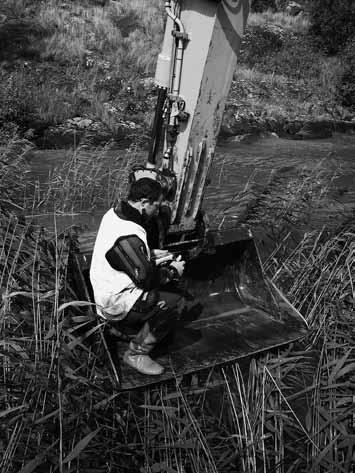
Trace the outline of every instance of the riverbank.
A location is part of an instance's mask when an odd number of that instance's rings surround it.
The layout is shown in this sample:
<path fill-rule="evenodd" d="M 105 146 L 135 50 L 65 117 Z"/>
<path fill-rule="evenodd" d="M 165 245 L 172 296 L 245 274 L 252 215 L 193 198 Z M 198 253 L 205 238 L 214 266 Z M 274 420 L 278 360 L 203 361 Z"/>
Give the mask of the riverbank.
<path fill-rule="evenodd" d="M 355 120 L 337 120 L 317 118 L 312 120 L 305 118 L 287 119 L 283 118 L 268 117 L 248 111 L 241 112 L 239 107 L 228 103 L 223 119 L 218 140 L 233 139 L 243 141 L 252 141 L 272 135 L 291 140 L 314 139 L 322 139 L 331 137 L 334 133 L 355 134 Z M 42 135 L 31 141 L 39 149 L 65 149 L 75 148 L 84 143 L 93 148 L 106 145 L 110 143 L 118 149 L 125 149 L 133 145 L 146 149 L 149 145 L 149 129 L 134 122 L 123 122 L 115 128 L 114 132 L 101 123 L 88 118 L 75 117 L 57 126 L 52 126 L 45 130 Z"/>
<path fill-rule="evenodd" d="M 104 6 L 85 1 L 69 3 L 58 0 L 44 3 L 19 2 L 10 8 L 1 7 L 0 36 L 9 44 L 1 59 L 0 77 L 3 85 L 0 95 L 0 140 L 3 144 L 14 135 L 26 138 L 39 148 L 71 148 L 83 141 L 94 147 L 113 140 L 121 149 L 133 144 L 147 148 L 156 99 L 153 81 L 155 62 L 162 40 L 164 21 L 159 1 L 134 3 L 123 0 L 116 2 L 105 2 Z M 354 132 L 354 107 L 342 99 L 342 82 L 346 67 L 346 57 L 341 54 L 328 56 L 317 45 L 309 34 L 309 19 L 306 12 L 293 16 L 284 11 L 251 13 L 243 42 L 238 65 L 229 95 L 221 132 L 222 137 L 255 133 L 272 132 L 284 137 L 299 138 L 329 136 L 330 131 Z M 303 125 L 316 122 L 318 136 L 301 132 Z M 149 51 L 143 58 L 141 50 Z"/>

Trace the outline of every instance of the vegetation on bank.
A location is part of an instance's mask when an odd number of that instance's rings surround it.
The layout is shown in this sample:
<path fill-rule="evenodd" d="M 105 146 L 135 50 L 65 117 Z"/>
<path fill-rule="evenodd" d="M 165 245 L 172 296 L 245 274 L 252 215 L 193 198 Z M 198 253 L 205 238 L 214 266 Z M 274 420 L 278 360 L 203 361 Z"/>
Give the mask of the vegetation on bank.
<path fill-rule="evenodd" d="M 41 146 L 51 146 L 48 130 L 54 126 L 63 125 L 63 135 L 70 125 L 66 121 L 75 117 L 82 117 L 101 124 L 110 136 L 121 142 L 126 135 L 142 144 L 147 143 L 155 99 L 152 81 L 156 58 L 161 45 L 164 25 L 164 13 L 159 0 L 130 2 L 126 0 L 103 2 L 83 0 L 68 3 L 63 1 L 35 2 L 28 0 L 6 1 L 0 5 L 0 38 L 3 45 L 0 58 L 0 77 L 2 84 L 0 95 L 0 122 L 5 140 L 17 132 Z M 229 98 L 230 109 L 242 120 L 258 118 L 270 122 L 304 121 L 321 117 L 329 119 L 348 119 L 353 117 L 354 98 L 351 35 L 339 45 L 334 56 L 318 44 L 325 34 L 321 27 L 315 30 L 313 19 L 308 13 L 291 16 L 285 12 L 284 5 L 276 11 L 268 10 L 251 14 L 234 83 Z M 342 19 L 332 23 L 337 30 L 342 31 Z M 97 126 L 90 129 L 93 134 L 100 134 Z"/>
<path fill-rule="evenodd" d="M 1 65 L 1 77 L 3 85 L 0 98 L 2 106 L 1 121 L 7 128 L 12 123 L 19 126 L 31 139 L 31 134 L 40 132 L 52 125 L 60 124 L 67 119 L 77 116 L 91 117 L 106 124 L 114 132 L 115 126 L 133 117 L 144 124 L 148 104 L 137 102 L 136 89 L 143 86 L 138 82 L 147 70 L 151 70 L 159 50 L 163 28 L 163 16 L 158 2 L 112 2 L 105 8 L 85 2 L 67 3 L 55 0 L 38 3 L 24 1 L 6 2 L 0 7 L 0 12 L 6 16 L 0 32 L 5 38 L 9 38 L 8 47 L 4 49 Z"/>
<path fill-rule="evenodd" d="M 324 38 L 330 30 L 324 32 L 321 26 L 315 28 L 314 17 L 319 18 L 313 13 L 317 7 L 318 17 L 325 10 L 324 6 L 309 1 L 305 8 L 306 14 L 291 16 L 282 11 L 264 10 L 250 15 L 241 53 L 240 59 L 229 100 L 230 105 L 236 105 L 239 114 L 260 116 L 285 122 L 302 121 L 317 119 L 344 119 L 352 117 L 354 102 L 354 78 L 349 72 L 353 60 L 348 50 L 353 41 L 350 33 L 344 41 L 345 32 L 343 32 L 342 43 L 338 42 L 337 49 L 331 50 L 332 54 L 326 48 Z M 344 28 L 349 31 L 348 24 L 342 29 L 342 22 L 339 18 L 331 26 L 338 31 L 338 37 Z"/>
<path fill-rule="evenodd" d="M 98 178 L 89 171 L 99 166 L 102 172 L 101 185 L 95 188 L 95 201 L 108 205 L 113 196 L 107 189 L 118 191 L 116 175 L 104 172 L 106 160 L 104 150 L 90 158 L 85 145 L 68 154 L 66 162 L 50 179 L 48 190 L 40 193 L 27 172 L 26 157 L 30 144 L 25 141 L 10 142 L 0 156 L 1 176 L 0 182 L 1 204 L 1 246 L 0 261 L 2 302 L 0 308 L 1 340 L 0 431 L 1 471 L 8 473 L 101 472 L 179 473 L 204 471 L 256 473 L 268 471 L 287 472 L 341 473 L 352 471 L 354 436 L 353 402 L 355 354 L 355 330 L 352 309 L 354 301 L 354 218 L 349 214 L 321 231 L 294 232 L 331 204 L 332 173 L 316 167 L 294 175 L 292 181 L 275 175 L 259 199 L 246 209 L 245 218 L 252 227 L 265 226 L 274 249 L 264 262 L 265 270 L 307 319 L 310 329 L 308 337 L 300 342 L 248 361 L 223 368 L 215 367 L 208 372 L 142 391 L 127 393 L 118 393 L 115 375 L 99 327 L 83 307 L 77 306 L 70 276 L 70 248 L 76 242 L 71 230 L 54 236 L 21 216 L 21 208 L 24 214 L 69 205 L 68 189 L 79 188 L 72 200 L 73 210 L 84 210 L 84 202 L 93 203 L 91 189 Z M 124 174 L 127 159 L 123 156 L 114 165 Z"/>

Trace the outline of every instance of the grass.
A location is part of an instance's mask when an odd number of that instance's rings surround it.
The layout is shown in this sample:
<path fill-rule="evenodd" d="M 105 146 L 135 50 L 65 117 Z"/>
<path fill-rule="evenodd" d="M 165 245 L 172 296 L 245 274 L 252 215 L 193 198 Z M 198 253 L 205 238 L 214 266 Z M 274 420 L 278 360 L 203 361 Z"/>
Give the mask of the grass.
<path fill-rule="evenodd" d="M 308 87 L 300 87 L 297 81 L 291 80 L 285 76 L 278 74 L 260 72 L 256 69 L 243 66 L 240 67 L 235 74 L 235 81 L 232 86 L 230 104 L 236 103 L 240 109 L 241 116 L 264 116 L 285 122 L 288 120 L 300 120 L 304 117 L 308 116 L 314 107 L 314 98 Z M 314 109 L 313 113 L 318 113 Z M 238 97 L 244 97 L 242 100 Z"/>
<path fill-rule="evenodd" d="M 121 0 L 108 2 L 104 7 L 85 0 L 67 3 L 56 0 L 41 3 L 19 0 L 15 2 L 5 1 L 0 7 L 0 13 L 6 14 L 6 21 L 0 27 L 0 36 L 8 45 L 0 70 L 0 76 L 3 86 L 0 92 L 0 121 L 6 128 L 11 121 L 21 134 L 25 133 L 38 143 L 48 127 L 61 125 L 71 118 L 79 116 L 101 122 L 114 139 L 120 140 L 124 126 L 131 121 L 137 128 L 131 132 L 132 137 L 146 145 L 154 106 L 154 95 L 151 82 L 163 36 L 164 14 L 159 2 Z M 314 45 L 308 33 L 309 24 L 306 16 L 293 17 L 281 12 L 251 13 L 242 48 L 239 64 L 228 102 L 229 106 L 238 106 L 241 120 L 248 122 L 251 114 L 261 116 L 266 113 L 265 119 L 258 121 L 257 126 L 263 128 L 266 121 L 270 127 L 274 119 L 284 127 L 286 121 L 315 119 L 321 117 L 329 119 L 346 119 L 350 112 L 342 103 L 342 79 L 346 65 L 340 56 L 328 57 Z M 5 128 L 4 144 L 9 136 Z"/>
<path fill-rule="evenodd" d="M 340 56 L 327 56 L 315 46 L 314 41 L 308 34 L 309 24 L 307 17 L 300 15 L 293 17 L 281 12 L 273 12 L 269 10 L 261 13 L 252 13 L 249 19 L 240 59 L 240 65 L 237 69 L 230 97 L 230 104 L 235 100 L 242 103 L 243 113 L 267 111 L 268 116 L 284 122 L 288 120 L 305 120 L 320 117 L 331 119 L 342 119 L 349 113 L 341 104 L 339 89 L 346 65 Z"/>
<path fill-rule="evenodd" d="M 15 12 L 7 1 L 0 9 L 8 16 L 4 26 L 0 28 L 0 36 L 19 45 L 13 50 L 9 47 L 8 57 L 0 69 L 0 75 L 4 86 L 0 94 L 1 112 L 0 121 L 18 123 L 22 132 L 29 128 L 37 133 L 51 125 L 60 124 L 75 116 L 90 117 L 104 123 L 115 138 L 119 125 L 126 121 L 147 122 L 146 110 L 141 112 L 139 105 L 131 107 L 142 87 L 140 81 L 148 75 L 152 75 L 162 39 L 164 19 L 158 2 L 111 2 L 104 8 L 81 2 L 66 4 L 58 0 L 53 0 L 35 6 L 30 2 L 17 2 Z M 27 22 L 45 33 L 33 42 L 25 27 L 21 33 L 14 26 Z M 31 55 L 27 50 L 28 43 L 32 44 Z M 126 87 L 131 87 L 131 93 L 127 94 Z M 113 111 L 108 118 L 107 108 Z M 4 28 L 8 24 L 14 25 L 9 29 Z M 150 108 L 152 104 L 148 103 L 145 108 Z M 142 56 L 142 49 L 148 52 Z M 31 19 L 26 18 L 32 11 Z"/>
<path fill-rule="evenodd" d="M 93 55 L 95 60 L 104 59 L 114 67 L 110 71 L 115 73 L 123 68 L 130 69 L 129 64 L 133 64 L 137 69 L 136 73 L 148 71 L 152 72 L 162 37 L 163 27 L 163 16 L 159 8 L 158 2 L 130 2 L 123 0 L 116 2 L 110 2 L 106 8 L 98 7 L 89 8 L 79 3 L 68 9 L 63 7 L 61 2 L 57 0 L 52 0 L 42 7 L 38 15 L 38 20 L 41 26 L 46 30 L 55 28 L 55 33 L 45 41 L 44 50 L 41 55 L 45 59 L 52 59 L 66 63 L 82 61 L 88 68 L 92 67 L 85 61 L 89 55 Z M 148 54 L 141 55 L 142 47 Z"/>
<path fill-rule="evenodd" d="M 100 334 L 101 330 L 89 314 L 72 302 L 75 296 L 67 274 L 69 248 L 74 242 L 71 233 L 49 236 L 45 230 L 20 220 L 13 214 L 14 205 L 4 202 L 1 212 L 1 236 L 0 259 L 2 305 L 0 309 L 1 343 L 0 429 L 1 469 L 4 473 L 20 472 L 106 472 L 110 471 L 169 472 L 288 472 L 341 473 L 350 471 L 353 451 L 353 396 L 355 356 L 354 323 L 351 311 L 354 299 L 354 222 L 350 219 L 341 225 L 299 235 L 296 245 L 289 227 L 265 263 L 265 269 L 307 319 L 311 328 L 308 339 L 243 363 L 212 369 L 208 372 L 142 391 L 123 393 L 117 392 L 115 375 Z M 328 199 L 327 182 L 331 179 L 317 170 L 311 176 L 301 175 L 292 182 L 292 192 L 279 175 L 270 180 L 269 189 L 248 213 L 250 220 L 264 214 L 271 226 L 268 215 L 283 208 L 284 224 L 292 214 L 300 221 L 312 214 L 306 205 L 319 209 L 319 203 Z M 82 210 L 83 199 L 92 195 L 94 161 L 87 161 L 84 147 L 73 154 L 68 153 L 67 164 L 56 173 L 57 184 L 50 180 L 48 203 L 66 207 L 70 201 L 69 191 L 79 187 L 72 201 Z M 0 181 L 2 196 L 5 189 L 13 189 L 20 176 L 26 177 L 26 143 L 14 142 L 2 153 L 18 163 L 16 179 L 10 168 L 6 180 Z M 33 204 L 24 192 L 7 196 L 18 206 L 30 208 Z M 110 199 L 117 188 L 110 190 L 106 172 L 106 188 L 97 189 L 100 199 Z M 105 160 L 103 155 L 96 158 L 102 171 Z M 122 173 L 122 162 L 117 160 L 117 172 Z M 302 202 L 294 195 L 305 196 Z"/>
<path fill-rule="evenodd" d="M 308 30 L 309 26 L 309 18 L 305 15 L 300 15 L 292 16 L 282 11 L 275 12 L 269 9 L 258 13 L 254 12 L 250 13 L 248 20 L 248 25 L 251 27 L 259 26 L 267 24 L 270 24 L 278 26 L 295 33 L 302 33 Z"/>

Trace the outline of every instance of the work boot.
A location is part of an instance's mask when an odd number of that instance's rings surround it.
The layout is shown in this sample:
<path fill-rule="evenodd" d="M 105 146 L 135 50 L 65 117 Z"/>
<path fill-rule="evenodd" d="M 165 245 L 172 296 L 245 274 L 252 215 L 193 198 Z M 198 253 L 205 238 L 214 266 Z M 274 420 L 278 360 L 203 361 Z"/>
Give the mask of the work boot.
<path fill-rule="evenodd" d="M 128 349 L 124 355 L 123 359 L 126 364 L 135 369 L 139 372 L 146 375 L 159 375 L 163 373 L 164 369 L 160 364 L 151 359 L 149 355 L 136 354 L 132 354 Z"/>
<path fill-rule="evenodd" d="M 164 369 L 162 366 L 153 360 L 148 355 L 156 343 L 157 339 L 151 332 L 149 325 L 149 323 L 145 323 L 143 327 L 134 340 L 131 341 L 128 348 L 123 357 L 123 361 L 128 365 L 135 369 L 139 372 L 146 375 L 159 375 L 163 373 Z"/>

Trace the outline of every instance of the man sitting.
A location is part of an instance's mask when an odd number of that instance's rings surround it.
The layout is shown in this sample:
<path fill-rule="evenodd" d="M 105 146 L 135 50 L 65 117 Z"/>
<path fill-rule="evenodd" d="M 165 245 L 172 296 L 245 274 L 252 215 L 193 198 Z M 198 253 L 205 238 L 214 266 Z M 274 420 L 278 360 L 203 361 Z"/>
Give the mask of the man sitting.
<path fill-rule="evenodd" d="M 118 206 L 107 211 L 101 222 L 95 242 L 90 271 L 90 278 L 93 289 L 98 315 L 114 323 L 118 323 L 121 328 L 137 329 L 137 333 L 131 341 L 123 359 L 125 363 L 144 374 L 158 375 L 165 371 L 163 367 L 149 357 L 149 354 L 156 344 L 174 327 L 174 323 L 178 319 L 184 303 L 183 297 L 173 292 L 161 291 L 161 287 L 181 277 L 184 271 L 185 262 L 179 257 L 175 259 L 167 250 L 151 250 L 148 245 L 146 228 L 150 220 L 158 214 L 163 200 L 163 191 L 159 183 L 149 178 L 143 178 L 132 183 L 129 190 L 127 201 L 122 201 Z M 164 265 L 159 264 L 164 261 Z"/>

